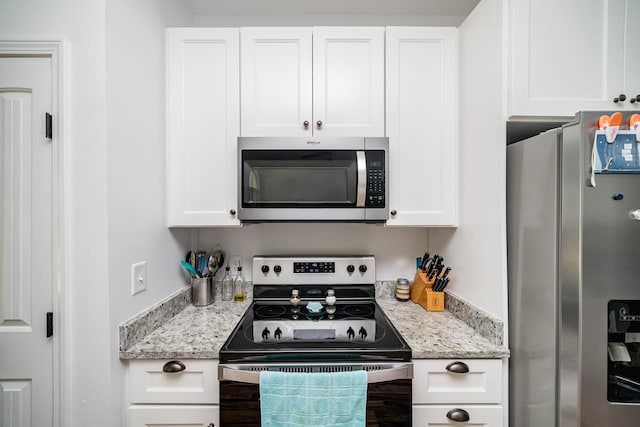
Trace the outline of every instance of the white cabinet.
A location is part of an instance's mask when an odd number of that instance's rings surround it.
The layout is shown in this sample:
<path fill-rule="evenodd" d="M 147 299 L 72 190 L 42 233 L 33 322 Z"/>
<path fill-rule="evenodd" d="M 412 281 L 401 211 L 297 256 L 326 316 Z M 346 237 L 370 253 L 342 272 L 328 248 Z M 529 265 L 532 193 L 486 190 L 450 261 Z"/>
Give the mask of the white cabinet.
<path fill-rule="evenodd" d="M 128 427 L 143 427 L 159 425 L 219 427 L 219 385 L 217 377 L 217 362 L 213 360 L 131 360 L 129 364 L 129 390 Z"/>
<path fill-rule="evenodd" d="M 503 425 L 502 368 L 502 359 L 470 359 L 452 360 L 434 359 L 432 360 L 414 360 L 413 399 L 413 427 L 422 427 L 449 424 L 498 427 Z"/>
<path fill-rule="evenodd" d="M 241 132 L 243 136 L 301 136 L 311 132 L 312 112 L 312 29 L 292 27 L 282 28 L 241 28 Z"/>
<path fill-rule="evenodd" d="M 387 131 L 390 147 L 390 218 L 387 222 L 387 226 L 457 226 L 457 29 L 451 28 L 386 27 L 386 109 Z"/>
<path fill-rule="evenodd" d="M 215 406 L 187 405 L 137 405 L 129 407 L 129 418 L 128 427 L 148 427 L 167 426 L 176 427 L 180 426 L 189 427 L 219 427 L 219 407 Z"/>
<path fill-rule="evenodd" d="M 636 24 L 640 17 L 640 3 L 636 0 L 594 0 L 586 2 L 579 0 L 515 0 L 511 2 L 510 19 L 510 71 L 509 116 L 573 116 L 578 110 L 640 110 L 640 46 L 640 27 Z M 625 94 L 626 100 L 619 99 L 621 94 Z"/>
<path fill-rule="evenodd" d="M 167 205 L 169 226 L 229 226 L 240 225 L 235 215 L 237 202 L 236 143 L 239 131 L 239 30 L 231 28 L 172 28 L 167 30 Z"/>
<path fill-rule="evenodd" d="M 466 405 L 462 408 L 455 407 L 450 405 L 446 406 L 440 405 L 430 405 L 419 407 L 414 406 L 413 411 L 413 427 L 427 427 L 436 426 L 440 427 L 446 425 L 484 427 L 497 427 L 503 425 L 503 411 L 502 407 L 493 407 L 474 405 Z M 469 422 L 457 422 L 451 419 L 456 412 L 465 419 L 468 415 Z"/>
<path fill-rule="evenodd" d="M 384 27 L 330 27 L 294 28 L 241 28 L 241 134 L 246 136 L 384 136 Z"/>

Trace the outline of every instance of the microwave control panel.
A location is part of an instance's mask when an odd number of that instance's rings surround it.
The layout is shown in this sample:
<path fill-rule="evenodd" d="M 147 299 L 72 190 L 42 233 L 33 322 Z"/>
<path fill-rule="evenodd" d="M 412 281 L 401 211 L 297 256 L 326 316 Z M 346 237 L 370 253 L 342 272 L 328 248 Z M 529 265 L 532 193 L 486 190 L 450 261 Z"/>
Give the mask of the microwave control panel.
<path fill-rule="evenodd" d="M 365 206 L 375 208 L 381 208 L 385 207 L 385 189 L 386 185 L 385 180 L 385 164 L 384 151 L 367 151 L 366 155 L 367 169 L 367 188 Z"/>

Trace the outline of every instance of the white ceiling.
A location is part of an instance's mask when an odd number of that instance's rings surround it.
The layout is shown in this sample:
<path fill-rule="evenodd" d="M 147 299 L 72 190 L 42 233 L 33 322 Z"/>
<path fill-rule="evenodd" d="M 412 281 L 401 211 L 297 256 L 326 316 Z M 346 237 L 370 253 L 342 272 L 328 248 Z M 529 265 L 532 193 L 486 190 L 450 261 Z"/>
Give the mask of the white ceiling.
<path fill-rule="evenodd" d="M 473 10 L 480 0 L 184 0 L 194 15 L 303 15 L 375 15 L 412 15 L 435 16 L 455 16 L 466 17 Z"/>

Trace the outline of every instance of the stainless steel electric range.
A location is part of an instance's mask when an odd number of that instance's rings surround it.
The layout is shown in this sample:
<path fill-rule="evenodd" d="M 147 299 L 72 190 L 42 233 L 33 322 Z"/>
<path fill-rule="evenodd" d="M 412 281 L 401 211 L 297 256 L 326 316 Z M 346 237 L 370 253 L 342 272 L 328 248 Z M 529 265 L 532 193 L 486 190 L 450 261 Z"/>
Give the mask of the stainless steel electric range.
<path fill-rule="evenodd" d="M 288 257 L 256 256 L 253 260 L 253 302 L 220 350 L 219 378 L 220 382 L 220 418 L 222 427 L 260 426 L 259 385 L 260 370 L 274 370 L 288 372 L 340 372 L 363 370 L 368 372 L 367 426 L 386 426 L 411 425 L 411 383 L 413 372 L 410 348 L 375 301 L 375 260 L 374 256 L 304 257 Z"/>

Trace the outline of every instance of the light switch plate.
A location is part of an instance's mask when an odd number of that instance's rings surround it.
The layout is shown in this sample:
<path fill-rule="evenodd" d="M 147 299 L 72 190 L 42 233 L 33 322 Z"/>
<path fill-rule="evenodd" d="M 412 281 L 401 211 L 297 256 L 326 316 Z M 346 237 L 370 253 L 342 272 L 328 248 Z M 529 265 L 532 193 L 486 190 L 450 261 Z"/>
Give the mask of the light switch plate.
<path fill-rule="evenodd" d="M 145 290 L 146 288 L 146 262 L 143 261 L 138 263 L 132 264 L 131 269 L 131 292 L 133 296 Z"/>

